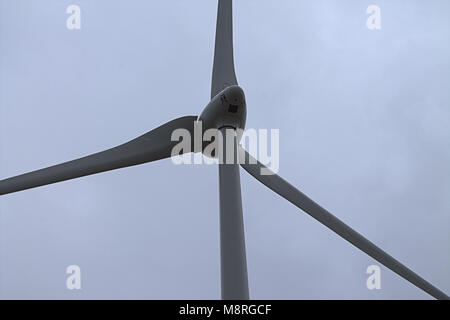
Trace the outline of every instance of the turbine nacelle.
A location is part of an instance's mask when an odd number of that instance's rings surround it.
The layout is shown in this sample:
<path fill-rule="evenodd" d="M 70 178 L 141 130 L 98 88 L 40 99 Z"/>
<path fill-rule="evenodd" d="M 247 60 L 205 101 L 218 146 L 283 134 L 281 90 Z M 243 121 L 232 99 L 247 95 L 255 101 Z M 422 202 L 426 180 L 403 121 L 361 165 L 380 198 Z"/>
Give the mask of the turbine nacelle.
<path fill-rule="evenodd" d="M 232 85 L 220 92 L 210 101 L 201 114 L 198 119 L 202 124 L 203 130 L 212 129 L 212 128 L 219 129 L 225 127 L 231 127 L 235 129 L 244 129 L 246 120 L 246 105 L 244 92 L 240 86 L 236 85 Z"/>

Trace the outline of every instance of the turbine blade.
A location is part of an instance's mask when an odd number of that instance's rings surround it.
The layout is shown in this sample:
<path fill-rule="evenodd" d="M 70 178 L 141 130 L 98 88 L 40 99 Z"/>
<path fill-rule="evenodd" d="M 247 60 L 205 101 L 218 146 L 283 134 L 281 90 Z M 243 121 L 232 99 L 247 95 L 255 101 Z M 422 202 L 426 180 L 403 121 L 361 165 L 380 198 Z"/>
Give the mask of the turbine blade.
<path fill-rule="evenodd" d="M 224 139 L 221 147 L 223 151 L 222 156 L 222 163 L 219 164 L 219 182 L 220 204 L 220 238 L 221 260 L 221 283 L 222 299 L 227 300 L 248 300 L 249 296 L 244 229 L 242 207 L 239 167 L 237 160 L 237 142 L 235 130 L 222 128 L 221 132 Z M 227 139 L 232 140 L 234 150 L 228 150 L 233 152 L 234 159 L 232 163 L 225 163 Z M 232 132 L 233 135 L 227 136 L 226 131 Z"/>
<path fill-rule="evenodd" d="M 391 256 L 379 248 L 374 244 L 330 213 L 286 181 L 276 174 L 270 175 L 261 175 L 261 169 L 269 170 L 262 164 L 258 162 L 250 155 L 246 151 L 241 148 L 241 151 L 245 153 L 245 163 L 241 165 L 248 173 L 270 189 L 304 211 L 312 217 L 323 224 L 343 238 L 388 268 L 416 286 L 437 299 L 449 299 L 449 296 L 425 280 Z"/>
<path fill-rule="evenodd" d="M 194 123 L 198 117 L 193 116 L 186 116 L 171 121 L 137 138 L 116 147 L 81 158 L 39 170 L 27 173 L 0 181 L 0 195 L 6 194 L 63 181 L 89 175 L 111 170 L 140 164 L 170 157 L 172 149 L 179 141 L 171 141 L 171 134 L 176 129 L 182 128 L 189 131 L 193 138 Z"/>
<path fill-rule="evenodd" d="M 216 30 L 215 49 L 212 78 L 211 99 L 228 86 L 237 85 L 237 83 L 234 66 L 233 49 L 233 37 L 232 14 L 232 0 L 218 0 L 218 9 Z"/>

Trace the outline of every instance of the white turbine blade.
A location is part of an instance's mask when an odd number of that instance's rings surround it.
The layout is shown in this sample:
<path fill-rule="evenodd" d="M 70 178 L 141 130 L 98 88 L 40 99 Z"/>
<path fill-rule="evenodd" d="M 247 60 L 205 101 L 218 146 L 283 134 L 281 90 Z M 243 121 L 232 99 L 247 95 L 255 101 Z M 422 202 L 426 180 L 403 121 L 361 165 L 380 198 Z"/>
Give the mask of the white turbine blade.
<path fill-rule="evenodd" d="M 218 0 L 218 9 L 216 31 L 215 48 L 213 68 L 211 92 L 211 99 L 228 86 L 237 85 L 237 83 L 234 66 L 233 51 L 233 37 L 232 14 L 232 0 Z"/>
<path fill-rule="evenodd" d="M 293 186 L 276 174 L 270 175 L 261 175 L 261 169 L 269 170 L 262 164 L 258 162 L 253 158 L 244 150 L 241 151 L 245 153 L 245 164 L 240 164 L 244 169 L 263 184 L 317 220 L 367 254 L 408 281 L 437 299 L 443 299 L 448 300 L 449 296 L 425 280 L 391 256 L 379 248 L 374 244 L 313 201 Z"/>
<path fill-rule="evenodd" d="M 223 138 L 222 152 L 223 163 L 219 165 L 219 184 L 220 206 L 220 220 L 221 284 L 222 300 L 248 300 L 249 296 L 247 266 L 246 260 L 245 239 L 242 205 L 239 166 L 237 159 L 237 138 L 233 130 L 234 135 L 227 137 L 226 132 L 227 128 L 222 128 L 221 131 Z M 233 150 L 227 150 L 234 152 L 234 158 L 232 163 L 224 163 L 227 156 L 226 139 L 233 139 Z"/>
<path fill-rule="evenodd" d="M 78 159 L 3 180 L 0 181 L 0 195 L 6 194 L 67 180 L 111 170 L 140 164 L 170 157 L 172 149 L 178 142 L 170 140 L 173 131 L 180 128 L 187 129 L 194 137 L 194 123 L 198 117 L 192 116 L 186 116 L 171 121 L 139 137 L 128 142 L 113 148 Z"/>

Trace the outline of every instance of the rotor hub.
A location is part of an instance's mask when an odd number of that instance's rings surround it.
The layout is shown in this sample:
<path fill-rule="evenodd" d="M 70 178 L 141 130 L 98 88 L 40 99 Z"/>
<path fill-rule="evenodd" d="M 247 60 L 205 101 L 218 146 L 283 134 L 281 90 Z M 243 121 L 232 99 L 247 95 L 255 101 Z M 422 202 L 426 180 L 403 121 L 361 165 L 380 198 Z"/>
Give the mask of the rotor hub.
<path fill-rule="evenodd" d="M 205 130 L 213 128 L 218 129 L 225 127 L 230 127 L 236 129 L 244 129 L 246 120 L 246 107 L 245 94 L 241 87 L 237 85 L 233 85 L 226 88 L 215 96 L 205 108 L 197 120 L 202 121 L 203 130 Z"/>

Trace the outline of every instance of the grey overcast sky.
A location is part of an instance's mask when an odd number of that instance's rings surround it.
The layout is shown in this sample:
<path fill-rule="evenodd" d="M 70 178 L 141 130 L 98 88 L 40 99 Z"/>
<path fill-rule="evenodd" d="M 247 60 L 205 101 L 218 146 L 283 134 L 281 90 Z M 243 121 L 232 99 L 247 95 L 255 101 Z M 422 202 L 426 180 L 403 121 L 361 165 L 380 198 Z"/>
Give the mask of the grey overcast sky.
<path fill-rule="evenodd" d="M 339 0 L 234 0 L 235 60 L 238 80 L 246 93 L 248 109 L 247 128 L 280 129 L 280 175 L 355 229 L 448 294 L 450 290 L 450 19 L 450 2 L 446 0 Z M 176 117 L 200 113 L 209 100 L 217 2 L 209 0 L 174 1 L 0 0 L 0 179 L 76 158 L 120 144 Z M 0 298 L 51 299 L 108 298 L 143 299 L 220 299 L 218 200 L 218 168 L 211 165 L 174 166 L 170 159 L 114 171 L 0 197 Z M 381 290 L 366 289 L 366 268 L 376 262 L 241 171 L 242 192 L 251 298 L 260 299 L 404 299 L 426 299 L 430 297 L 382 266 Z M 65 286 L 67 265 L 80 265 L 82 290 L 68 290 Z M 72 3 L 81 6 L 81 30 L 66 29 L 66 7 Z M 381 7 L 382 30 L 366 28 L 366 9 L 371 3 Z"/>

